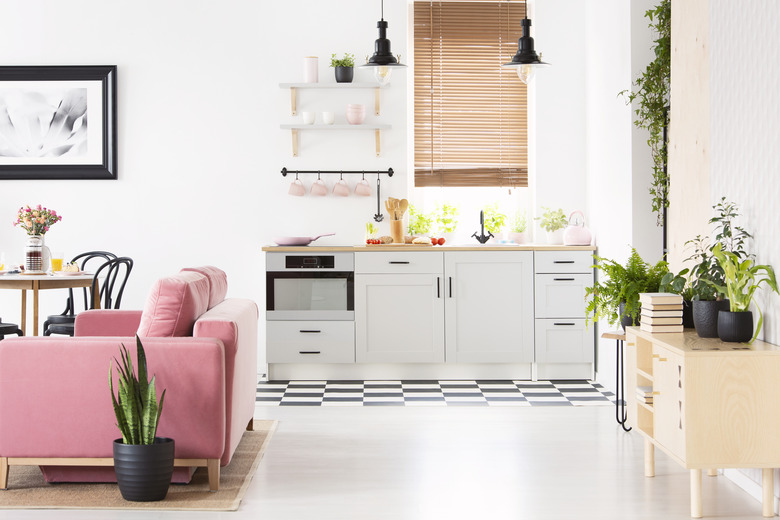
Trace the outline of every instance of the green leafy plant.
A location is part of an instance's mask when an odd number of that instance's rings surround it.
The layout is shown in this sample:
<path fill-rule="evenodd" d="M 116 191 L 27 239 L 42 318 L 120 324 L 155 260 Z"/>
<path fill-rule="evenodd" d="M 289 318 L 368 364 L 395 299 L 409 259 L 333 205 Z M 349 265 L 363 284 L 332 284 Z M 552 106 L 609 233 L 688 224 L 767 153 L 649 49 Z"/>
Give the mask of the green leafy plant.
<path fill-rule="evenodd" d="M 441 204 L 437 205 L 431 215 L 432 218 L 435 222 L 435 232 L 438 234 L 454 232 L 457 227 L 458 223 L 459 207 L 445 203 Z"/>
<path fill-rule="evenodd" d="M 497 202 L 483 208 L 484 214 L 484 226 L 486 231 L 490 233 L 498 233 L 505 227 L 507 216 L 499 211 Z"/>
<path fill-rule="evenodd" d="M 527 218 L 525 210 L 518 210 L 515 214 L 510 220 L 510 231 L 516 233 L 524 233 L 527 228 Z"/>
<path fill-rule="evenodd" d="M 735 223 L 736 219 L 740 216 L 738 207 L 735 203 L 726 201 L 724 196 L 721 201 L 712 207 L 717 213 L 708 222 L 714 225 L 715 240 L 710 243 L 709 238 L 699 235 L 694 239 L 687 241 L 686 245 L 692 245 L 695 252 L 685 261 L 694 263 L 690 271 L 690 285 L 693 299 L 707 301 L 720 300 L 726 295 L 720 292 L 715 288 L 725 286 L 723 270 L 714 257 L 712 252 L 715 246 L 720 244 L 723 251 L 735 254 L 738 258 L 743 259 L 748 257 L 745 247 L 747 240 L 753 236 Z"/>
<path fill-rule="evenodd" d="M 635 82 L 633 91 L 623 91 L 619 94 L 625 96 L 628 104 L 636 102 L 635 117 L 634 124 L 638 127 L 648 130 L 650 135 L 647 141 L 650 148 L 653 161 L 653 179 L 650 191 L 652 198 L 652 210 L 657 214 L 657 225 L 663 225 L 663 209 L 668 206 L 669 177 L 666 170 L 667 158 L 667 144 L 664 138 L 664 130 L 669 124 L 670 81 L 671 71 L 671 0 L 661 0 L 657 6 L 647 11 L 644 16 L 650 19 L 649 27 L 658 35 L 654 43 L 654 58 Z"/>
<path fill-rule="evenodd" d="M 136 335 L 137 347 L 137 375 L 135 372 L 131 358 L 127 349 L 122 343 L 120 346 L 121 362 L 114 358 L 118 371 L 118 390 L 115 396 L 113 381 L 113 370 L 110 366 L 110 374 L 109 383 L 113 405 L 118 427 L 121 431 L 124 444 L 153 444 L 163 406 L 165 394 L 164 389 L 158 404 L 155 386 L 155 376 L 148 382 L 146 357 L 140 338 Z"/>
<path fill-rule="evenodd" d="M 408 231 L 409 235 L 423 235 L 430 232 L 433 222 L 433 218 L 429 215 L 419 210 L 413 205 L 409 204 L 408 208 L 409 212 Z"/>
<path fill-rule="evenodd" d="M 713 249 L 712 253 L 718 264 L 723 269 L 725 285 L 716 285 L 715 289 L 727 295 L 731 312 L 741 312 L 748 311 L 751 302 L 755 303 L 759 314 L 756 330 L 749 344 L 755 340 L 762 326 L 763 316 L 761 309 L 754 300 L 755 291 L 764 283 L 770 287 L 774 292 L 779 294 L 776 278 L 773 268 L 768 265 L 757 265 L 752 258 L 741 259 L 737 254 L 724 250 L 719 242 Z"/>
<path fill-rule="evenodd" d="M 689 268 L 685 268 L 678 273 L 669 272 L 664 275 L 661 280 L 658 291 L 676 294 L 680 294 L 684 300 L 691 300 L 693 296 L 693 290 L 690 284 Z"/>
<path fill-rule="evenodd" d="M 621 319 L 619 309 L 620 303 L 625 303 L 624 314 L 632 318 L 632 323 L 636 323 L 636 319 L 640 312 L 639 294 L 645 292 L 658 292 L 663 277 L 668 271 L 668 263 L 662 260 L 652 266 L 644 261 L 632 247 L 632 252 L 625 266 L 612 260 L 594 255 L 595 262 L 594 267 L 606 276 L 606 281 L 596 281 L 593 286 L 586 288 L 586 298 L 588 302 L 586 306 L 586 313 L 588 320 L 594 323 L 602 319 L 607 319 L 611 325 L 618 324 Z"/>
<path fill-rule="evenodd" d="M 371 238 L 375 237 L 378 233 L 379 232 L 379 228 L 371 222 L 367 222 L 366 225 L 366 234 L 367 238 Z"/>
<path fill-rule="evenodd" d="M 330 67 L 354 67 L 354 55 L 349 53 L 345 53 L 342 59 L 337 58 L 336 54 L 332 52 L 331 62 Z"/>
<path fill-rule="evenodd" d="M 540 225 L 546 232 L 553 232 L 559 229 L 562 229 L 566 227 L 568 220 L 562 209 L 554 210 L 546 207 L 542 207 L 543 211 L 542 217 L 538 217 L 534 220 L 540 220 Z"/>

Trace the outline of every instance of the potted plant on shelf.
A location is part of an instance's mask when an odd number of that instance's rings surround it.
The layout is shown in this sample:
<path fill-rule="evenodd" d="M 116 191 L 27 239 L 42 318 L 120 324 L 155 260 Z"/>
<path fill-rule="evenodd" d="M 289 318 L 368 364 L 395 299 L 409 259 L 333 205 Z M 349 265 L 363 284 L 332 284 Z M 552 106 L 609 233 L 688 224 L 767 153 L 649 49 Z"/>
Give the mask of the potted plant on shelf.
<path fill-rule="evenodd" d="M 607 279 L 603 281 L 596 281 L 593 286 L 586 288 L 586 299 L 589 299 L 586 306 L 586 313 L 589 321 L 595 323 L 602 319 L 607 319 L 611 326 L 619 323 L 624 327 L 639 324 L 640 310 L 639 294 L 645 292 L 658 292 L 663 277 L 668 271 L 668 264 L 662 260 L 652 266 L 644 261 L 633 247 L 632 252 L 625 266 L 612 260 L 594 255 L 595 262 L 594 267 L 605 275 Z"/>
<path fill-rule="evenodd" d="M 165 394 L 163 390 L 158 403 L 155 385 L 155 376 L 148 382 L 146 356 L 140 339 L 136 335 L 137 347 L 137 374 L 134 368 L 130 355 L 124 344 L 120 346 L 121 362 L 115 359 L 118 371 L 116 395 L 114 391 L 113 371 L 111 367 L 109 382 L 113 406 L 118 426 L 122 435 L 122 439 L 116 439 L 113 444 L 114 466 L 118 485 L 123 498 L 130 501 L 157 501 L 165 498 L 173 474 L 175 445 L 173 439 L 155 436 L 162 410 Z"/>
<path fill-rule="evenodd" d="M 714 287 L 720 292 L 724 292 L 728 295 L 729 303 L 729 310 L 720 310 L 718 318 L 718 336 L 722 341 L 731 342 L 745 342 L 752 343 L 758 335 L 762 326 L 763 315 L 757 303 L 756 308 L 759 313 L 759 319 L 754 333 L 753 318 L 752 313 L 749 309 L 751 302 L 755 303 L 754 298 L 755 292 L 763 282 L 770 287 L 774 292 L 779 294 L 775 274 L 772 267 L 768 265 L 757 265 L 752 258 L 742 259 L 736 254 L 722 249 L 722 245 L 718 242 L 713 249 L 712 253 L 718 264 L 723 269 L 725 285 Z"/>
<path fill-rule="evenodd" d="M 693 289 L 690 283 L 689 269 L 685 268 L 676 274 L 671 272 L 667 273 L 662 277 L 658 292 L 678 294 L 682 296 L 683 300 L 682 323 L 684 328 L 694 328 L 692 307 Z"/>
<path fill-rule="evenodd" d="M 354 55 L 346 52 L 342 58 L 337 58 L 335 53 L 332 53 L 331 62 L 330 66 L 335 68 L 335 78 L 337 83 L 351 83 L 354 75 Z"/>
<path fill-rule="evenodd" d="M 522 244 L 527 242 L 527 218 L 525 210 L 518 210 L 510 220 L 509 229 L 509 239 L 518 244 Z"/>
<path fill-rule="evenodd" d="M 429 215 L 419 210 L 413 205 L 409 203 L 408 210 L 409 217 L 407 229 L 409 234 L 413 237 L 422 236 L 430 233 L 433 222 L 433 218 Z"/>
<path fill-rule="evenodd" d="M 484 214 L 484 225 L 485 231 L 494 235 L 494 241 L 499 241 L 498 237 L 502 230 L 505 226 L 507 218 L 505 214 L 500 212 L 498 208 L 498 203 L 495 203 L 483 208 Z"/>
<path fill-rule="evenodd" d="M 431 217 L 434 223 L 433 230 L 437 236 L 442 236 L 447 242 L 451 241 L 451 237 L 457 228 L 458 222 L 459 209 L 457 206 L 446 203 L 438 204 L 431 215 Z"/>
<path fill-rule="evenodd" d="M 711 252 L 718 243 L 723 250 L 733 253 L 741 259 L 745 259 L 749 256 L 745 250 L 745 243 L 752 235 L 736 224 L 736 220 L 739 216 L 738 206 L 722 197 L 721 201 L 712 207 L 717 213 L 708 222 L 714 226 L 715 239 L 708 244 L 708 237 L 699 236 L 685 243 L 694 247 L 694 253 L 685 261 L 694 263 L 690 272 L 690 285 L 692 292 L 692 306 L 694 325 L 699 337 L 718 337 L 718 319 L 720 310 L 729 310 L 729 300 L 724 300 L 725 294 L 715 287 L 725 287 L 724 272 Z"/>
<path fill-rule="evenodd" d="M 547 243 L 553 245 L 559 245 L 563 244 L 563 231 L 567 224 L 568 220 L 562 209 L 554 210 L 546 207 L 542 207 L 543 211 L 542 217 L 537 217 L 536 220 L 540 220 L 540 226 L 546 231 Z"/>

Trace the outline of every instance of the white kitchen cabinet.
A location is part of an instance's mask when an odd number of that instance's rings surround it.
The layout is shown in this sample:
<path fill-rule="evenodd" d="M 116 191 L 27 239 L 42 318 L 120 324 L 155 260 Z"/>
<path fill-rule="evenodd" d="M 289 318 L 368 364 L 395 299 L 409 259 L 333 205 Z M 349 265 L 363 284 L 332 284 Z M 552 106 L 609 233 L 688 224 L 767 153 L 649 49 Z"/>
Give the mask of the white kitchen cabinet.
<path fill-rule="evenodd" d="M 533 251 L 492 252 L 448 252 L 444 254 L 445 272 L 445 338 L 447 363 L 532 363 L 534 359 L 533 306 Z"/>
<path fill-rule="evenodd" d="M 355 272 L 355 298 L 356 362 L 361 363 L 441 363 L 445 361 L 444 350 L 444 302 L 441 283 L 441 273 L 417 274 L 362 274 Z M 409 265 L 397 264 L 404 268 Z"/>
<path fill-rule="evenodd" d="M 267 341 L 266 350 L 268 363 L 355 363 L 355 338 L 354 322 L 350 321 L 266 321 L 266 335 Z"/>
<path fill-rule="evenodd" d="M 535 257 L 535 347 L 536 375 L 537 379 L 588 379 L 593 377 L 593 370 L 595 343 L 594 329 L 587 326 L 585 308 L 585 288 L 593 285 L 592 253 L 588 251 L 536 251 Z"/>

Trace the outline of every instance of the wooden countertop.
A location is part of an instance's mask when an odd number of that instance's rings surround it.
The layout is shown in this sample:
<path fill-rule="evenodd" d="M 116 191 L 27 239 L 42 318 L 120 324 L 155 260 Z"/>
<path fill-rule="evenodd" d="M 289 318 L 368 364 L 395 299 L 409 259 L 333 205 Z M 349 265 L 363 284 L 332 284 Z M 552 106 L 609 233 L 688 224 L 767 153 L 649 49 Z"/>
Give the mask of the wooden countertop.
<path fill-rule="evenodd" d="M 387 245 L 330 246 L 298 246 L 294 247 L 286 246 L 264 246 L 262 250 L 268 252 L 304 252 L 309 251 L 313 253 L 334 252 L 411 251 L 596 251 L 596 246 L 570 246 L 539 244 L 505 245 L 477 245 L 471 246 L 465 245 L 451 246 L 447 245 L 439 246 L 401 245 Z"/>
<path fill-rule="evenodd" d="M 638 327 L 628 327 L 626 332 L 659 345 L 680 351 L 684 355 L 693 354 L 698 355 L 702 354 L 715 356 L 724 355 L 731 355 L 736 351 L 743 352 L 747 355 L 756 354 L 775 354 L 780 355 L 780 347 L 756 339 L 752 344 L 724 342 L 717 338 L 702 338 L 692 329 L 687 329 L 681 333 L 650 333 L 642 330 Z"/>

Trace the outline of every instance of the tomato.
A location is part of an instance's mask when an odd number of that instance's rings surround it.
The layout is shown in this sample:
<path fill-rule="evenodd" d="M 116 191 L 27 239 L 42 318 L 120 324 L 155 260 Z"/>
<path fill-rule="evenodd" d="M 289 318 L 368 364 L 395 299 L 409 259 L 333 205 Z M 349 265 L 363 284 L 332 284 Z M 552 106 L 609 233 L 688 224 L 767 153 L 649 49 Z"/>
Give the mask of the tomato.
<path fill-rule="evenodd" d="M 370 239 L 366 239 L 366 244 L 371 244 L 372 242 L 372 240 Z"/>
<path fill-rule="evenodd" d="M 443 245 L 445 242 L 445 238 L 441 237 L 442 238 L 438 238 L 438 245 Z"/>
<path fill-rule="evenodd" d="M 431 241 L 432 245 L 437 245 L 438 241 L 437 243 L 437 238 L 431 237 Z"/>

